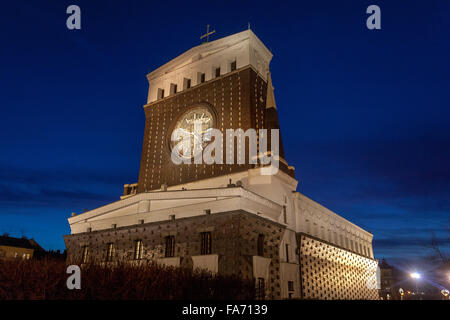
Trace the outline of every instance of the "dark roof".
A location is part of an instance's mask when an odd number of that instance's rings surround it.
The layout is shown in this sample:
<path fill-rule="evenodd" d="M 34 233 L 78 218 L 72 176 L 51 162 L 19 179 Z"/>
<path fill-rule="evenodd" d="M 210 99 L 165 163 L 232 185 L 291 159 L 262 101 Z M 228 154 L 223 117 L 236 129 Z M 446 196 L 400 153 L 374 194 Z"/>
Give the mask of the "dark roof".
<path fill-rule="evenodd" d="M 32 249 L 38 249 L 34 244 L 33 246 L 34 239 L 32 243 L 30 239 L 24 238 L 17 238 L 6 236 L 0 236 L 0 246 L 7 246 L 23 248 Z M 36 246 L 40 247 L 39 245 Z"/>
<path fill-rule="evenodd" d="M 383 260 L 379 263 L 379 268 L 384 269 L 392 269 L 392 266 L 387 263 L 385 259 L 381 259 Z"/>

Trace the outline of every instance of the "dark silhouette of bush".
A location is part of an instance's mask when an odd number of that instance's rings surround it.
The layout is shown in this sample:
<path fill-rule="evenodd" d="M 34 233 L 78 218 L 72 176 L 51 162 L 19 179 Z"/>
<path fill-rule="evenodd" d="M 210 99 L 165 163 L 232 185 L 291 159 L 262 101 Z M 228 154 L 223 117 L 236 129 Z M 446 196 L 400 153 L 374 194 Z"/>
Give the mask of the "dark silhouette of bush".
<path fill-rule="evenodd" d="M 67 278 L 71 275 L 66 273 L 67 264 L 59 259 L 21 260 L 0 260 L 0 300 L 20 300 L 24 299 L 43 300 L 178 300 L 186 299 L 195 300 L 253 299 L 255 292 L 254 282 L 250 280 L 245 280 L 235 276 L 214 275 L 204 271 L 193 271 L 185 268 L 163 267 L 151 262 L 129 263 L 131 262 L 97 263 L 86 264 L 81 267 L 81 290 L 69 290 L 66 284 Z"/>

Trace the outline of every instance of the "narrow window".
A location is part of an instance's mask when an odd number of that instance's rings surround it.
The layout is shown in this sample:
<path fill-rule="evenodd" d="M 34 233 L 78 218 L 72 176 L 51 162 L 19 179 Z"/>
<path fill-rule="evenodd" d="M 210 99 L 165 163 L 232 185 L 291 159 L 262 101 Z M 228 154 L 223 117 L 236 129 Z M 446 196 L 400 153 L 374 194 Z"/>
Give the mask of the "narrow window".
<path fill-rule="evenodd" d="M 283 216 L 284 222 L 286 225 L 287 221 L 287 212 L 285 204 L 283 207 Z"/>
<path fill-rule="evenodd" d="M 191 88 L 191 79 L 185 78 L 183 80 L 183 90 Z"/>
<path fill-rule="evenodd" d="M 289 262 L 289 244 L 285 244 L 286 261 L 287 262 Z"/>
<path fill-rule="evenodd" d="M 294 282 L 292 281 L 288 281 L 288 291 L 294 291 Z"/>
<path fill-rule="evenodd" d="M 196 84 L 200 84 L 205 82 L 205 73 L 197 72 L 197 80 Z"/>
<path fill-rule="evenodd" d="M 264 256 L 264 236 L 263 234 L 259 234 L 258 239 L 257 246 L 258 256 Z"/>
<path fill-rule="evenodd" d="M 263 300 L 265 299 L 265 282 L 264 278 L 259 278 L 257 279 L 256 292 L 256 299 Z"/>
<path fill-rule="evenodd" d="M 157 100 L 158 99 L 163 99 L 164 97 L 164 89 L 158 88 Z"/>
<path fill-rule="evenodd" d="M 172 95 L 177 93 L 177 85 L 172 83 L 170 86 L 170 94 Z"/>
<path fill-rule="evenodd" d="M 165 251 L 165 257 L 174 257 L 175 251 L 175 237 L 173 236 L 167 236 L 165 239 L 166 244 Z"/>
<path fill-rule="evenodd" d="M 107 244 L 107 248 L 106 261 L 108 262 L 112 261 L 114 253 L 114 247 L 113 243 L 109 243 Z"/>
<path fill-rule="evenodd" d="M 202 232 L 201 235 L 201 253 L 202 255 L 206 255 L 211 254 L 212 250 L 211 249 L 211 232 Z"/>
<path fill-rule="evenodd" d="M 87 263 L 88 261 L 88 255 L 89 251 L 88 250 L 88 246 L 84 246 L 83 248 L 82 259 L 82 263 Z"/>
<path fill-rule="evenodd" d="M 135 242 L 134 259 L 137 260 L 143 259 L 142 258 L 143 252 L 143 249 L 142 240 L 138 240 L 136 241 Z"/>
<path fill-rule="evenodd" d="M 236 61 L 235 59 L 232 63 L 231 61 L 231 69 L 230 67 L 231 71 L 235 71 L 236 69 Z"/>
<path fill-rule="evenodd" d="M 220 77 L 220 67 L 219 67 L 215 69 L 215 75 L 216 79 L 218 77 Z"/>

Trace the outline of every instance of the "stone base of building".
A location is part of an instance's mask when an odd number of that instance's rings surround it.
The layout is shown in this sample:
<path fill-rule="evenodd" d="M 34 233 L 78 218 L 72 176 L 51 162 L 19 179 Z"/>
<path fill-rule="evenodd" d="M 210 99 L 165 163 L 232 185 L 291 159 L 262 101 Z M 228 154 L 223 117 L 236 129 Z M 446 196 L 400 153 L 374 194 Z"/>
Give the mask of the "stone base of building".
<path fill-rule="evenodd" d="M 264 289 L 258 298 L 267 299 L 378 299 L 377 291 L 368 287 L 375 274 L 377 262 L 373 260 L 334 246 L 304 234 L 297 234 L 298 248 L 299 255 L 292 257 L 288 262 L 280 254 L 283 238 L 292 231 L 281 224 L 242 210 L 234 211 L 136 225 L 132 226 L 67 235 L 64 237 L 70 263 L 81 264 L 83 259 L 90 261 L 135 261 L 136 242 L 141 241 L 142 253 L 140 260 L 154 261 L 161 265 L 199 269 L 226 275 L 238 275 L 245 279 L 254 279 L 256 284 Z M 211 232 L 211 251 L 205 254 L 202 250 L 202 239 L 200 235 L 204 232 Z M 173 236 L 175 241 L 172 257 L 166 257 L 166 236 Z M 259 235 L 264 235 L 263 255 L 258 255 L 258 239 Z M 113 257 L 108 257 L 108 246 L 112 243 L 114 247 Z M 89 251 L 83 258 L 84 250 Z"/>

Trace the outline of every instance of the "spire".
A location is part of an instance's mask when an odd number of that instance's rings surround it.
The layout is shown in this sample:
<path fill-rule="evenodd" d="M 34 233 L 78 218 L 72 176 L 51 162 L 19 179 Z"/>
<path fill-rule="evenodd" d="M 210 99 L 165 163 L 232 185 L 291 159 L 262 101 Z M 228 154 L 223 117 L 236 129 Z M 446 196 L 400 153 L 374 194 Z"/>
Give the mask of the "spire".
<path fill-rule="evenodd" d="M 267 96 L 266 99 L 266 109 L 275 108 L 275 110 L 277 109 L 275 99 L 274 93 L 274 89 L 272 83 L 271 74 L 269 70 L 268 75 Z"/>

